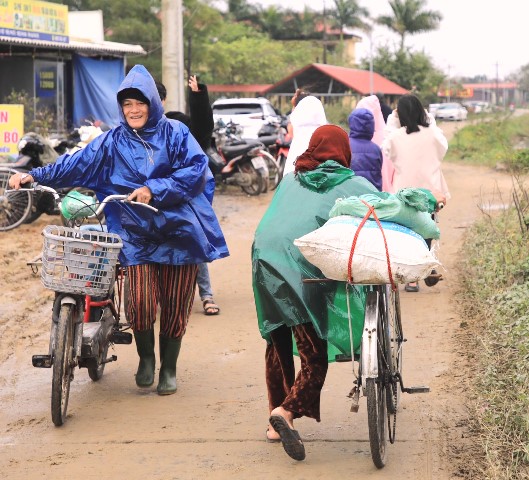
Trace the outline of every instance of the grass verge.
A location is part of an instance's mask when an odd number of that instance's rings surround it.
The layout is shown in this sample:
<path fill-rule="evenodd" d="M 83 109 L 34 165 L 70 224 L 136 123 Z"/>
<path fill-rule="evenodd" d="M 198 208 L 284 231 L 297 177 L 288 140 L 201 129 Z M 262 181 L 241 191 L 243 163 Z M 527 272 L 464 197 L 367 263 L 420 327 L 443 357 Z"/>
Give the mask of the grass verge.
<path fill-rule="evenodd" d="M 471 445 L 459 470 L 461 476 L 470 479 L 529 479 L 529 232 L 523 219 L 529 209 L 527 191 L 519 180 L 516 195 L 522 200 L 517 207 L 492 215 L 485 213 L 483 219 L 468 231 L 462 252 L 463 259 L 459 273 L 461 284 L 458 302 L 462 318 L 469 319 L 461 325 L 469 332 L 465 337 L 474 344 L 466 348 L 470 403 L 470 419 L 469 432 Z"/>

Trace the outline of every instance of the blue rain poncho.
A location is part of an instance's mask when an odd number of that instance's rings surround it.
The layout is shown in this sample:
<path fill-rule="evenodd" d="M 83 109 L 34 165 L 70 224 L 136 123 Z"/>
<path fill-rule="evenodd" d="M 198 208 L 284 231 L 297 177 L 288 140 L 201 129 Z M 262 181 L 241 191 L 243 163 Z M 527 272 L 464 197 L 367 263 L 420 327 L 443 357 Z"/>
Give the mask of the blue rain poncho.
<path fill-rule="evenodd" d="M 124 266 L 154 263 L 178 265 L 208 262 L 229 255 L 225 240 L 211 204 L 214 188 L 214 180 L 208 167 L 208 159 L 185 125 L 177 121 L 167 119 L 153 79 L 147 70 L 141 65 L 135 65 L 127 75 L 119 89 L 135 88 L 141 91 L 150 104 L 148 121 L 142 129 L 135 131 L 128 127 L 119 104 L 121 121 L 119 126 L 98 137 L 81 150 L 71 155 L 62 155 L 55 163 L 30 171 L 36 182 L 56 188 L 62 187 L 81 186 L 94 190 L 100 200 L 111 194 L 129 194 L 144 185 L 152 191 L 152 205 L 159 209 L 158 214 L 140 206 L 111 203 L 104 208 L 109 232 L 119 234 L 124 244 L 119 259 Z"/>

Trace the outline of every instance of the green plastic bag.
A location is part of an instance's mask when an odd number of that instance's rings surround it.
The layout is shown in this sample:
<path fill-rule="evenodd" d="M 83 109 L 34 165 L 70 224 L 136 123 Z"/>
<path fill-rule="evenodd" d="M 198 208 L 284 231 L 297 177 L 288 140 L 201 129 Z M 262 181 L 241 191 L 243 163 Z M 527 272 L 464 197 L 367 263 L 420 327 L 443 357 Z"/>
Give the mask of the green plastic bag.
<path fill-rule="evenodd" d="M 328 363 L 336 362 L 336 357 L 351 357 L 351 342 L 349 324 L 349 317 L 347 303 L 347 297 L 349 294 L 349 304 L 351 320 L 351 326 L 354 354 L 359 353 L 364 322 L 365 308 L 365 287 L 349 285 L 348 289 L 346 282 L 335 282 L 336 289 L 333 294 L 328 296 L 327 308 L 328 330 L 327 345 Z M 293 353 L 299 356 L 294 339 L 293 344 Z"/>
<path fill-rule="evenodd" d="M 75 190 L 71 190 L 64 198 L 61 203 L 61 214 L 68 220 L 88 217 L 95 214 L 97 207 L 97 202 L 95 197 L 85 195 Z"/>
<path fill-rule="evenodd" d="M 342 215 L 348 215 L 362 217 L 367 213 L 368 207 L 362 202 L 364 201 L 373 206 L 379 219 L 397 223 L 411 229 L 426 239 L 439 239 L 440 231 L 431 216 L 432 210 L 431 194 L 421 189 L 413 189 L 409 188 L 401 190 L 395 194 L 383 192 L 371 193 L 337 200 L 329 214 L 330 218 Z"/>

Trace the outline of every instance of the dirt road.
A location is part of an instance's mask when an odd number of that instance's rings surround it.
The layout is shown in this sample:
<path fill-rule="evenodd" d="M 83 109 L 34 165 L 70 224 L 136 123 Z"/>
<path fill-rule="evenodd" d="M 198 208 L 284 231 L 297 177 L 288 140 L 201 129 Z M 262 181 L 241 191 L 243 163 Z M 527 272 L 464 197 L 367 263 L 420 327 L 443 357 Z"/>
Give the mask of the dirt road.
<path fill-rule="evenodd" d="M 53 427 L 50 417 L 51 370 L 32 368 L 30 355 L 47 352 L 52 294 L 46 291 L 23 263 L 40 250 L 42 227 L 58 219 L 46 217 L 0 236 L 1 279 L 0 338 L 0 470 L 6 479 L 195 479 L 263 479 L 278 478 L 305 479 L 450 479 L 454 474 L 450 457 L 461 442 L 464 399 L 458 394 L 459 358 L 453 338 L 461 323 L 452 300 L 456 285 L 457 252 L 466 228 L 480 215 L 479 204 L 495 207 L 501 200 L 496 193 L 499 185 L 507 200 L 511 180 L 491 170 L 447 164 L 444 171 L 453 196 L 441 216 L 442 239 L 439 254 L 446 269 L 443 282 L 429 289 L 422 283 L 420 293 L 401 293 L 405 334 L 404 381 L 409 385 L 430 385 L 431 394 L 404 396 L 397 420 L 397 443 L 388 447 L 388 465 L 378 472 L 370 459 L 365 399 L 361 399 L 359 414 L 349 413 L 350 401 L 346 396 L 353 382 L 350 364 L 331 364 L 322 399 L 322 423 L 301 418 L 296 425 L 306 442 L 307 458 L 303 463 L 290 460 L 279 445 L 266 443 L 267 405 L 264 377 L 264 343 L 258 335 L 251 285 L 250 247 L 255 228 L 272 196 L 249 198 L 233 191 L 217 195 L 215 203 L 232 254 L 229 258 L 213 263 L 210 269 L 216 298 L 222 310 L 218 317 L 204 317 L 198 300 L 195 304 L 178 365 L 179 391 L 174 395 L 160 398 L 154 389 L 139 390 L 133 381 L 137 360 L 134 346 L 118 345 L 114 350 L 119 362 L 107 365 L 102 381 L 93 383 L 85 370 L 77 370 L 70 394 L 69 417 L 64 427 Z"/>

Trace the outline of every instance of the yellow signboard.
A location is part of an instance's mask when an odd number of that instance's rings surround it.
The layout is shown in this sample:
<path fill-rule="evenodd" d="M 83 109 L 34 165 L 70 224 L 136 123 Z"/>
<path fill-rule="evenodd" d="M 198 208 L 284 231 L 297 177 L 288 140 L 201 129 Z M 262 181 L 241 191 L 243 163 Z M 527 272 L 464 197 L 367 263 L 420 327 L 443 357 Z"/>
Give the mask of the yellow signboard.
<path fill-rule="evenodd" d="M 24 127 L 24 105 L 4 104 L 0 104 L 0 155 L 7 154 L 16 155 L 18 152 L 17 146 L 20 139 L 23 135 Z"/>
<path fill-rule="evenodd" d="M 23 0 L 0 0 L 0 35 L 4 36 L 38 40 L 43 40 L 64 43 L 69 43 L 68 30 L 68 7 L 64 5 L 41 1 Z"/>

